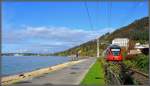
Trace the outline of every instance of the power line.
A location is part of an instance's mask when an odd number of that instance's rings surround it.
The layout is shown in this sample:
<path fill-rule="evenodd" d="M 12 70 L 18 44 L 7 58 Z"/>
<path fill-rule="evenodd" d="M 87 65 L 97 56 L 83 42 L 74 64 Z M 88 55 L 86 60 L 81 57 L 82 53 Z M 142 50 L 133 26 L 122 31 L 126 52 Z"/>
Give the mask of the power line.
<path fill-rule="evenodd" d="M 97 59 L 100 55 L 99 44 L 100 44 L 99 37 L 95 38 L 98 40 L 96 40 L 97 42 Z M 96 17 L 97 23 L 98 25 L 99 23 L 98 22 L 98 18 L 99 14 L 98 16 L 99 12 L 99 1 L 97 1 L 97 10 L 96 8 L 97 12 L 97 16 L 96 14 L 97 19 Z"/>
<path fill-rule="evenodd" d="M 99 7 L 100 2 L 99 4 L 100 1 L 98 1 L 100 0 L 96 1 L 96 15 L 97 13 L 96 18 L 97 22 L 96 20 L 97 24 L 96 22 L 97 25 L 100 24 L 99 21 L 100 15 L 99 17 L 100 5 Z"/>
<path fill-rule="evenodd" d="M 112 6 L 112 2 L 110 0 L 107 5 L 107 16 L 108 20 L 107 18 L 108 27 L 111 27 L 111 14 Z"/>
<path fill-rule="evenodd" d="M 86 9 L 88 16 L 89 22 L 92 30 L 94 30 L 93 24 L 92 21 L 92 17 L 90 15 L 89 8 L 88 10 L 87 2 L 85 2 L 84 5 Z M 97 39 L 97 59 L 99 56 L 99 38 L 95 38 Z"/>
<path fill-rule="evenodd" d="M 90 14 L 87 3 L 85 0 L 84 5 L 85 6 L 88 18 L 91 29 L 94 29 L 91 16 L 90 15 Z"/>

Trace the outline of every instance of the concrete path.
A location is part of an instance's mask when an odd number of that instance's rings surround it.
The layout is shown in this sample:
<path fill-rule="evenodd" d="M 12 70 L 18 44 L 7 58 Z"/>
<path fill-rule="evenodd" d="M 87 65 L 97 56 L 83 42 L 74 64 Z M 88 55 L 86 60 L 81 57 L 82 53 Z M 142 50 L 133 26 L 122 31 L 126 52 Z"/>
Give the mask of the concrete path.
<path fill-rule="evenodd" d="M 84 77 L 93 63 L 95 63 L 96 59 L 97 58 L 89 58 L 84 61 L 80 63 L 76 64 L 72 66 L 67 67 L 63 69 L 56 71 L 43 75 L 39 77 L 34 78 L 19 82 L 13 85 L 14 86 L 33 86 L 33 85 L 37 86 L 42 85 L 42 86 L 46 85 L 44 86 L 51 85 L 79 85 L 81 81 Z"/>

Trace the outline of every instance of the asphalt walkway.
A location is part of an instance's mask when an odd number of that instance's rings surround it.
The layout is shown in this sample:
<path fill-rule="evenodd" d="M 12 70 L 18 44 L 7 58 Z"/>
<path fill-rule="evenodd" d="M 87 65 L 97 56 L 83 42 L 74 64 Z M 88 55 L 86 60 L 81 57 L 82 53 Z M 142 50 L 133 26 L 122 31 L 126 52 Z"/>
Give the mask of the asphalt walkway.
<path fill-rule="evenodd" d="M 39 77 L 33 78 L 19 82 L 15 84 L 12 85 L 14 86 L 33 86 L 33 85 L 37 86 L 42 85 L 42 86 L 53 85 L 79 85 L 81 81 L 84 77 L 88 71 L 92 64 L 94 64 L 96 60 L 97 59 L 92 57 L 87 59 L 86 59 L 82 62 L 74 65 L 72 66 L 67 67 L 60 70 L 56 71 L 43 75 Z"/>

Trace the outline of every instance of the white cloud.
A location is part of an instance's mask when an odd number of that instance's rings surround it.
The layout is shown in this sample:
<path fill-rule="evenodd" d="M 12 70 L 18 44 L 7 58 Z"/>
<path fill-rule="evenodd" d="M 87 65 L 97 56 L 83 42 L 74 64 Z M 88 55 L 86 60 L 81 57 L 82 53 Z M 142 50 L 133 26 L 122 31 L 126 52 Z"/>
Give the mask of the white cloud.
<path fill-rule="evenodd" d="M 99 36 L 102 35 L 107 32 L 112 32 L 114 29 L 107 28 L 98 30 L 91 30 L 79 29 L 75 29 L 64 27 L 47 27 L 43 26 L 39 27 L 35 27 L 27 26 L 26 28 L 18 30 L 12 31 L 10 35 L 8 32 L 3 33 L 3 40 L 2 40 L 4 44 L 17 44 L 21 46 L 22 44 L 27 45 L 31 48 L 29 49 L 35 48 L 36 45 L 36 48 L 41 49 L 39 48 L 46 50 L 44 49 L 50 48 L 55 51 L 58 51 L 72 47 L 76 45 L 78 45 L 84 42 L 94 39 Z M 55 48 L 56 49 L 53 49 L 51 48 Z M 57 49 L 59 50 L 54 50 Z"/>

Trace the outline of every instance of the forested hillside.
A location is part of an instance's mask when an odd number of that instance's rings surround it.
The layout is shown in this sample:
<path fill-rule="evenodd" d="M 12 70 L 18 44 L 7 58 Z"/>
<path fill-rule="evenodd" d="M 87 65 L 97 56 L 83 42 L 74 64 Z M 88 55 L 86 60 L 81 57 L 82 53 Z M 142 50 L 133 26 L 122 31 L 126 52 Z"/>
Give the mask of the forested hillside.
<path fill-rule="evenodd" d="M 148 43 L 149 39 L 149 17 L 144 17 L 144 18 L 137 20 L 132 23 L 128 25 L 118 29 L 111 33 L 107 33 L 103 35 L 100 38 L 99 36 L 100 44 L 100 52 L 104 50 L 111 42 L 114 38 L 128 38 L 130 39 L 130 43 L 133 44 L 137 42 L 144 43 Z M 92 41 L 87 42 L 78 46 L 76 46 L 67 50 L 60 52 L 54 54 L 54 55 L 58 55 L 65 56 L 76 54 L 79 50 L 81 50 L 81 54 L 79 55 L 86 56 L 96 56 L 96 40 L 92 40 Z"/>

